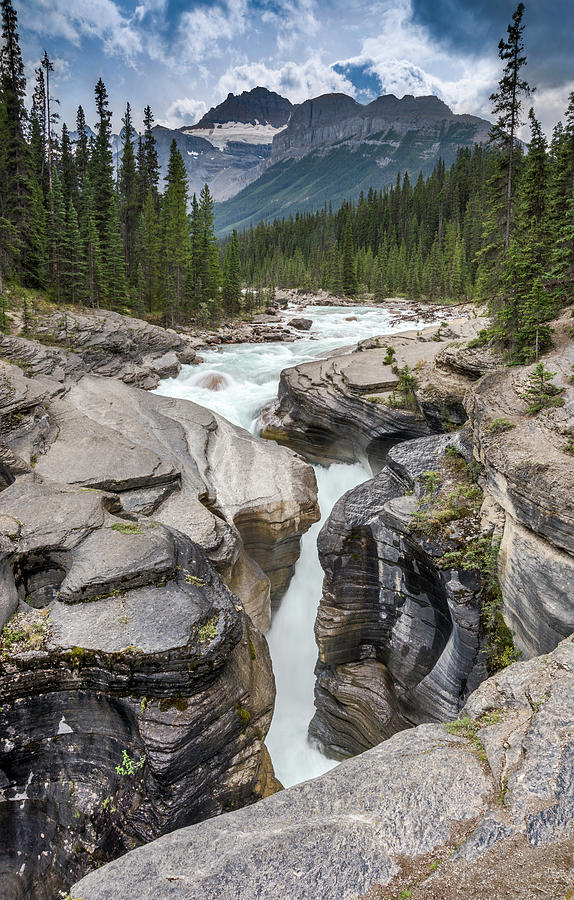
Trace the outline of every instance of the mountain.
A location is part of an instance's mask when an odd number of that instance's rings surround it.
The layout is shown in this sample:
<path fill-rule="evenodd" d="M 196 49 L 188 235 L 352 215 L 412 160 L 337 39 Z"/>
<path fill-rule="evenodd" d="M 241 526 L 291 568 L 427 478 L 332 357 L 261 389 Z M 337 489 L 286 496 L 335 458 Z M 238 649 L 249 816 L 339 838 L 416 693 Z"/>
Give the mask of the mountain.
<path fill-rule="evenodd" d="M 235 196 L 216 206 L 216 227 L 221 236 L 236 228 L 241 229 L 259 221 L 317 209 L 329 201 L 336 207 L 344 199 L 357 196 L 370 187 L 381 189 L 395 181 L 398 173 L 408 172 L 415 180 L 421 170 L 424 175 L 430 174 L 440 157 L 449 165 L 455 158 L 459 148 L 487 141 L 490 123 L 475 116 L 454 114 L 447 105 L 435 96 L 404 96 L 401 100 L 392 95 L 385 95 L 364 106 L 345 94 L 326 94 L 294 107 L 287 127 L 280 130 L 274 137 L 270 156 L 257 178 Z"/>
<path fill-rule="evenodd" d="M 273 139 L 287 126 L 293 107 L 289 100 L 261 86 L 237 96 L 231 93 L 221 104 L 209 110 L 197 124 L 174 130 L 159 126 L 154 127 L 153 132 L 157 144 L 158 156 L 162 171 L 166 173 L 171 141 L 175 139 L 184 160 L 188 177 L 190 194 L 199 193 L 206 181 L 215 200 L 224 200 L 234 195 L 259 175 L 270 155 Z"/>

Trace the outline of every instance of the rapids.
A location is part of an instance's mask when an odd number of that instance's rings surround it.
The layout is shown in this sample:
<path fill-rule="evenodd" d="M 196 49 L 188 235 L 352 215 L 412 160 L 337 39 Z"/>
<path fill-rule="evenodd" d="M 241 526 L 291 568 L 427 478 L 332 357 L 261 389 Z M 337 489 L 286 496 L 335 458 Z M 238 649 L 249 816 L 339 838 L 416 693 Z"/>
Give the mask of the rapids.
<path fill-rule="evenodd" d="M 266 742 L 272 758 L 277 777 L 286 787 L 321 774 L 336 765 L 336 761 L 328 759 L 310 744 L 306 733 L 313 714 L 314 669 L 317 653 L 314 638 L 314 622 L 321 593 L 323 576 L 316 550 L 317 535 L 337 499 L 348 490 L 371 476 L 361 465 L 316 467 L 322 521 L 315 524 L 303 538 L 301 553 L 292 581 L 267 635 L 277 684 L 277 696 L 274 717 Z M 220 414 L 230 421 L 256 433 L 260 409 L 276 397 L 280 374 L 283 369 L 311 359 L 325 356 L 337 349 L 374 335 L 389 334 L 424 326 L 423 322 L 404 321 L 382 308 L 360 306 L 354 307 L 307 307 L 303 315 L 313 319 L 312 330 L 293 343 L 233 344 L 202 352 L 203 363 L 184 366 L 178 377 L 162 381 L 156 390 L 158 394 L 191 400 Z"/>

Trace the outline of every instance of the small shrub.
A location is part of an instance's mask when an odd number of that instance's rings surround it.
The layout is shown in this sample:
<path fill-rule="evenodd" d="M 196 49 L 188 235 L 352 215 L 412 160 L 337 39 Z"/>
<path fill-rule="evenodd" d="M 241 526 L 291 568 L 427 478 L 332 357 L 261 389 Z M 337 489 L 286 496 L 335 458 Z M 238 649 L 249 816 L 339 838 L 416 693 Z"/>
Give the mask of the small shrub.
<path fill-rule="evenodd" d="M 425 487 L 425 491 L 427 495 L 431 495 L 440 484 L 442 480 L 440 473 L 436 471 L 427 471 L 422 474 L 421 479 Z"/>
<path fill-rule="evenodd" d="M 396 354 L 395 348 L 389 345 L 386 349 L 386 354 L 382 362 L 383 366 L 389 366 L 393 364 L 394 358 Z"/>
<path fill-rule="evenodd" d="M 42 610 L 32 616 L 26 613 L 16 613 L 0 632 L 0 658 L 6 659 L 9 654 L 41 649 L 48 634 L 48 610 Z"/>
<path fill-rule="evenodd" d="M 515 427 L 515 423 L 511 422 L 509 419 L 502 417 L 497 417 L 490 422 L 489 431 L 491 433 L 497 433 L 507 431 Z"/>
<path fill-rule="evenodd" d="M 398 371 L 398 380 L 396 388 L 390 395 L 387 402 L 391 408 L 406 409 L 414 412 L 418 412 L 418 405 L 416 396 L 417 380 L 410 370 L 408 365 L 406 365 Z"/>
<path fill-rule="evenodd" d="M 493 335 L 491 329 L 481 329 L 476 337 L 467 343 L 467 348 L 477 348 L 484 347 L 491 339 Z"/>
<path fill-rule="evenodd" d="M 146 758 L 145 754 L 137 761 L 131 758 L 125 749 L 122 751 L 122 761 L 115 769 L 117 774 L 122 776 L 122 777 L 135 775 L 138 770 L 143 768 Z"/>
<path fill-rule="evenodd" d="M 236 705 L 236 712 L 241 725 L 243 731 L 248 726 L 251 720 L 251 714 L 249 710 L 241 705 Z"/>

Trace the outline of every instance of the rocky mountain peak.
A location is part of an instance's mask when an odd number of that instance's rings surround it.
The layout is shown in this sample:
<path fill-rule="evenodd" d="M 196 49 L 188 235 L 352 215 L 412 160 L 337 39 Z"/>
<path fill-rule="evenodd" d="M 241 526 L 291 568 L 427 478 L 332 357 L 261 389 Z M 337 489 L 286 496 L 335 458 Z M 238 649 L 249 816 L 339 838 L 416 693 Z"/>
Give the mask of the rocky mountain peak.
<path fill-rule="evenodd" d="M 230 93 L 222 103 L 210 109 L 193 128 L 198 129 L 205 129 L 212 128 L 217 124 L 233 122 L 255 125 L 270 125 L 278 129 L 286 125 L 290 117 L 293 107 L 290 101 L 282 96 L 263 87 L 257 87 L 249 91 L 245 91 L 238 95 Z"/>

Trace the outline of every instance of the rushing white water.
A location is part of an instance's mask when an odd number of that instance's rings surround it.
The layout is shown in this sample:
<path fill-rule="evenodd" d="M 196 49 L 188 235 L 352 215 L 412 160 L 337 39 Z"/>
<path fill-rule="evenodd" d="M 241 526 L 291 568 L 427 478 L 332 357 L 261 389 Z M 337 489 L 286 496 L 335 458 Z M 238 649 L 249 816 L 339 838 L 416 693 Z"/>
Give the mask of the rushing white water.
<path fill-rule="evenodd" d="M 317 556 L 316 541 L 321 525 L 329 515 L 336 500 L 345 492 L 370 476 L 361 465 L 334 465 L 329 468 L 316 467 L 322 518 L 303 538 L 301 555 L 289 588 L 274 619 L 268 638 L 277 686 L 276 709 L 267 742 L 277 776 L 286 787 L 321 774 L 336 765 L 311 746 L 307 738 L 307 729 L 313 714 L 314 669 L 317 653 L 314 638 L 314 620 L 321 593 L 323 574 Z M 178 378 L 164 380 L 157 388 L 158 394 L 191 400 L 220 414 L 230 421 L 254 432 L 260 410 L 276 396 L 280 372 L 285 368 L 310 359 L 325 356 L 337 348 L 353 344 L 367 337 L 422 327 L 423 322 L 406 322 L 384 309 L 372 307 L 308 307 L 303 314 L 313 320 L 312 331 L 293 343 L 236 344 L 202 352 L 203 362 L 195 366 L 183 366 Z"/>
<path fill-rule="evenodd" d="M 373 307 L 316 307 L 308 306 L 303 314 L 313 320 L 312 330 L 294 343 L 274 342 L 263 344 L 232 344 L 200 352 L 204 362 L 194 366 L 187 364 L 176 378 L 162 380 L 157 389 L 158 394 L 192 400 L 215 411 L 234 423 L 253 431 L 261 408 L 276 397 L 280 372 L 287 367 L 315 358 L 325 356 L 337 348 L 355 343 L 370 336 L 422 327 L 424 322 L 405 322 L 385 309 Z M 224 383 L 215 391 L 206 385 L 206 375 L 224 375 Z"/>
<path fill-rule="evenodd" d="M 319 491 L 321 521 L 312 526 L 302 540 L 301 553 L 292 581 L 273 620 L 268 638 L 277 688 L 275 713 L 266 741 L 277 776 L 285 787 L 322 774 L 336 765 L 336 761 L 327 758 L 308 742 L 307 732 L 309 723 L 314 713 L 314 669 L 317 657 L 317 649 L 314 637 L 314 623 L 321 592 L 323 574 L 318 557 L 316 543 L 319 531 L 340 496 L 370 476 L 361 464 L 351 465 L 332 465 L 329 469 L 319 466 L 315 467 Z"/>

